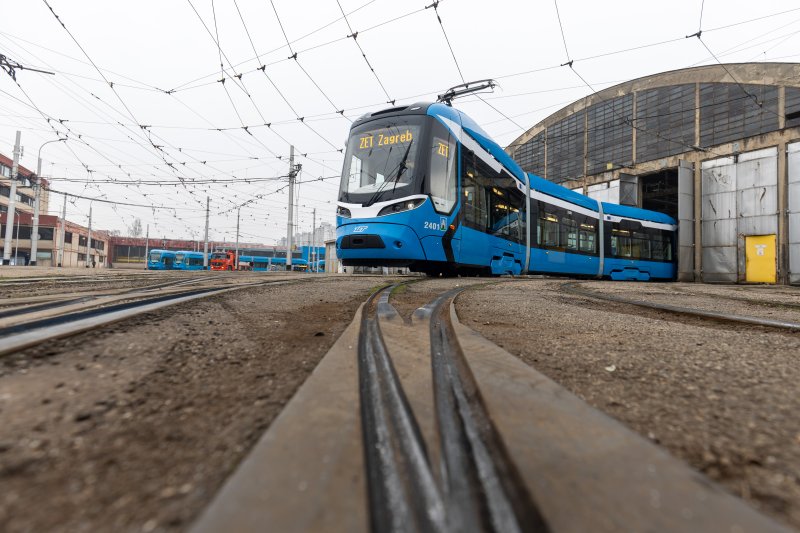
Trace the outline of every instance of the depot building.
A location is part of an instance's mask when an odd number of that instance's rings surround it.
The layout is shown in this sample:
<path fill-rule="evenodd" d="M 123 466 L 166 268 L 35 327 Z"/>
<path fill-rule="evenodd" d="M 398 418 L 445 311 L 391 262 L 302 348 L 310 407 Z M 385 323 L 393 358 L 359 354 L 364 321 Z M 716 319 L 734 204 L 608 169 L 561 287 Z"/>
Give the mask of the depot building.
<path fill-rule="evenodd" d="M 505 150 L 526 170 L 599 200 L 659 211 L 674 217 L 679 224 L 678 275 L 679 281 L 800 283 L 800 63 L 746 63 L 697 67 L 663 73 L 622 83 L 574 102 L 541 121 L 511 143 Z"/>

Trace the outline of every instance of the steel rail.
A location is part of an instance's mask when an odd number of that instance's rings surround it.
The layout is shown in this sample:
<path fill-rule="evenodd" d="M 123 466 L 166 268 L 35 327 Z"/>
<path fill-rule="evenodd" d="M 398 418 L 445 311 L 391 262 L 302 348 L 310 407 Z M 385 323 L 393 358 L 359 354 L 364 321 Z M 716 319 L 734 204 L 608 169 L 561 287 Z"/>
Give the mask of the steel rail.
<path fill-rule="evenodd" d="M 774 328 L 792 331 L 800 331 L 800 323 L 747 316 L 697 309 L 625 298 L 618 296 L 598 293 L 589 289 L 579 288 L 582 282 L 571 282 L 562 285 L 561 290 L 570 294 L 604 300 L 619 303 L 638 306 L 676 314 L 687 315 L 727 322 Z"/>
<path fill-rule="evenodd" d="M 242 284 L 234 286 L 193 289 L 175 294 L 155 296 L 151 298 L 80 311 L 16 325 L 0 329 L 0 357 L 41 343 L 45 341 L 69 336 L 132 317 L 144 313 L 185 302 L 238 290 L 260 286 L 291 283 L 291 280 L 280 280 Z"/>
<path fill-rule="evenodd" d="M 508 532 L 549 531 L 547 524 L 531 498 L 489 415 L 462 351 L 450 319 L 449 304 L 464 288 L 459 288 L 444 293 L 424 308 L 430 318 L 430 336 L 435 406 L 439 428 L 445 502 L 449 524 L 453 531 L 487 531 Z"/>
<path fill-rule="evenodd" d="M 41 284 L 49 282 L 63 284 L 84 283 L 88 281 L 99 282 L 145 280 L 149 277 L 154 277 L 157 275 L 130 275 L 126 274 L 122 275 L 108 274 L 104 275 L 51 276 L 35 278 L 24 277 L 14 278 L 0 278 L 0 287 L 7 287 L 28 285 Z M 162 278 L 164 276 L 157 276 Z"/>
<path fill-rule="evenodd" d="M 760 300 L 741 296 L 715 293 L 701 292 L 691 292 L 682 287 L 673 287 L 672 289 L 683 294 L 694 296 L 713 298 L 719 298 L 746 303 L 759 306 L 770 307 L 779 307 L 794 309 L 800 309 L 800 303 Z M 782 292 L 778 295 L 788 296 L 790 293 Z"/>
<path fill-rule="evenodd" d="M 374 294 L 367 301 L 362 315 L 358 346 L 358 366 L 363 445 L 368 488 L 369 516 L 372 531 L 421 531 L 446 532 L 443 501 L 436 485 L 420 430 L 388 353 L 373 306 L 374 301 L 378 296 L 385 304 L 394 285 Z"/>
<path fill-rule="evenodd" d="M 10 317 L 23 315 L 61 307 L 83 303 L 105 297 L 122 296 L 132 294 L 139 292 L 143 293 L 191 284 L 195 284 L 203 281 L 207 281 L 207 278 L 194 278 L 189 280 L 182 280 L 141 287 L 127 288 L 118 291 L 108 292 L 103 292 L 99 294 L 84 294 L 78 293 L 72 297 L 60 298 L 55 301 L 51 301 L 39 303 L 31 303 L 8 308 L 15 302 L 0 301 L 0 306 L 4 307 L 0 311 L 0 320 Z"/>
<path fill-rule="evenodd" d="M 368 492 L 371 531 L 430 531 L 499 532 L 548 531 L 548 527 L 527 491 L 487 412 L 461 350 L 449 317 L 448 305 L 464 288 L 447 291 L 415 313 L 416 318 L 428 321 L 435 421 L 438 428 L 441 465 L 431 466 L 423 437 L 383 338 L 379 320 L 398 316 L 388 300 L 395 284 L 371 295 L 362 314 L 358 351 L 359 382 L 362 435 Z M 440 473 L 439 484 L 434 472 L 437 468 Z"/>

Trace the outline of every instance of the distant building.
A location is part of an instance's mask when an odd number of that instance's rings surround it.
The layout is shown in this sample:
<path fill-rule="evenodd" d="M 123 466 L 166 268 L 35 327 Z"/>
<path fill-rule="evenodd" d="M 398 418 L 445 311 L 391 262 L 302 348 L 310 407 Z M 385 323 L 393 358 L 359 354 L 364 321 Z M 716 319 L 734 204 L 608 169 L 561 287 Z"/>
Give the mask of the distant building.
<path fill-rule="evenodd" d="M 15 210 L 19 212 L 26 212 L 33 213 L 35 194 L 33 187 L 35 183 L 35 174 L 31 171 L 20 165 L 18 169 L 16 197 Z M 4 155 L 0 153 L 0 213 L 5 213 L 8 209 L 11 186 L 11 174 L 13 166 L 13 161 Z M 49 202 L 49 192 L 46 187 L 47 181 L 42 179 L 43 186 L 40 197 L 40 213 L 47 213 Z"/>
<path fill-rule="evenodd" d="M 91 247 L 87 249 L 89 235 L 88 228 L 68 221 L 65 226 L 61 218 L 53 215 L 40 215 L 39 219 L 37 253 L 37 266 L 50 266 L 81 267 L 87 265 L 87 255 L 89 267 L 107 267 L 107 256 L 109 237 L 105 231 L 91 230 Z M 16 211 L 12 237 L 12 247 L 11 262 L 16 265 L 27 265 L 31 259 L 32 213 L 25 211 Z M 0 216 L 0 250 L 5 246 L 4 238 L 8 215 L 4 211 Z M 64 226 L 64 240 L 63 257 L 59 263 L 61 227 Z"/>
<path fill-rule="evenodd" d="M 505 150 L 527 171 L 604 201 L 662 211 L 679 221 L 678 271 L 680 280 L 739 282 L 756 281 L 800 284 L 800 63 L 746 63 L 705 66 L 667 72 L 629 81 L 579 99 L 541 121 L 510 144 Z"/>
<path fill-rule="evenodd" d="M 317 246 L 323 246 L 326 241 L 336 237 L 336 229 L 333 224 L 326 222 L 322 222 L 316 227 L 316 232 L 308 231 L 295 233 L 293 236 L 293 245 L 298 246 L 312 246 L 312 238 Z M 287 244 L 287 240 L 285 236 L 277 241 L 278 245 L 285 248 Z"/>

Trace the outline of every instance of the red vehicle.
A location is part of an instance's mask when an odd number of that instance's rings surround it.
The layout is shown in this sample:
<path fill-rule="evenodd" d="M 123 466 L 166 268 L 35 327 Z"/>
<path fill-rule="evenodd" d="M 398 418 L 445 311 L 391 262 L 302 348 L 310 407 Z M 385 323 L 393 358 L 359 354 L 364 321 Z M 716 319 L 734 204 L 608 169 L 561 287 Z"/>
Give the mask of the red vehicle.
<path fill-rule="evenodd" d="M 232 271 L 236 269 L 236 259 L 235 252 L 231 251 L 219 251 L 211 254 L 210 263 L 210 269 L 216 271 Z"/>

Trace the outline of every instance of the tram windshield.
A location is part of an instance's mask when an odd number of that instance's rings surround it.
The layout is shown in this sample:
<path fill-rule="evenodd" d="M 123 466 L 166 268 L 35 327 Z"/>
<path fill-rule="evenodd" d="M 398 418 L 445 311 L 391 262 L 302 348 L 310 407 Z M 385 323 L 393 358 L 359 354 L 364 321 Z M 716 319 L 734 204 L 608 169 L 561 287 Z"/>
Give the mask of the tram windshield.
<path fill-rule="evenodd" d="M 154 262 L 159 262 L 161 259 L 161 253 L 159 252 L 151 252 L 150 255 L 150 260 Z"/>
<path fill-rule="evenodd" d="M 419 181 L 423 179 L 418 162 L 420 152 L 423 116 L 401 116 L 370 122 L 352 130 L 347 144 L 339 198 L 342 202 L 368 205 L 421 192 Z"/>

